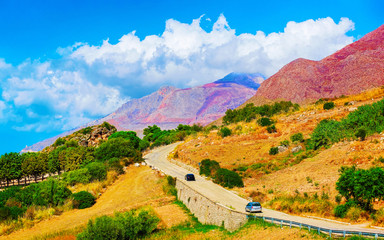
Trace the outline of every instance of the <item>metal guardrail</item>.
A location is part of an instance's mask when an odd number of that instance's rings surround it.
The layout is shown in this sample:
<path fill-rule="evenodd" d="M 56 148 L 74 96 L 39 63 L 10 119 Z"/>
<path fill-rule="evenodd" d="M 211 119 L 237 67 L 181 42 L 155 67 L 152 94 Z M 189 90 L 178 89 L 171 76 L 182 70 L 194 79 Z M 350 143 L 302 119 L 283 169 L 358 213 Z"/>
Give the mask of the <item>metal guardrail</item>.
<path fill-rule="evenodd" d="M 376 239 L 384 237 L 383 233 L 366 232 L 358 231 L 353 231 L 334 229 L 324 228 L 308 224 L 301 223 L 293 221 L 280 219 L 276 218 L 260 216 L 251 215 L 247 215 L 248 220 L 249 219 L 253 219 L 258 218 L 264 220 L 262 221 L 267 221 L 273 224 L 279 225 L 282 227 L 283 225 L 291 227 L 307 228 L 309 231 L 314 230 L 318 232 L 320 235 L 320 231 L 321 232 L 330 236 L 328 237 L 332 237 L 332 234 L 341 236 L 345 237 L 348 235 L 355 235 L 365 237 L 363 236 L 373 237 Z"/>

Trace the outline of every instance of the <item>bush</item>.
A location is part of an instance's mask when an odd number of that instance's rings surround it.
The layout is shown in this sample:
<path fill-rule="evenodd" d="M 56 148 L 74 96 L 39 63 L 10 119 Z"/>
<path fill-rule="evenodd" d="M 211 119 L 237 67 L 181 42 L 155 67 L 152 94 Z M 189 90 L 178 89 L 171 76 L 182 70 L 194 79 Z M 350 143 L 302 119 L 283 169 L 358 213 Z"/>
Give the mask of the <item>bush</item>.
<path fill-rule="evenodd" d="M 268 133 L 276 133 L 277 131 L 275 125 L 270 125 L 272 126 L 268 126 L 266 129 Z"/>
<path fill-rule="evenodd" d="M 263 117 L 259 119 L 258 118 L 257 123 L 261 126 L 269 126 L 273 124 L 273 122 L 270 118 L 266 117 Z"/>
<path fill-rule="evenodd" d="M 325 110 L 329 110 L 334 108 L 335 106 L 334 102 L 327 102 L 323 104 L 323 109 Z"/>
<path fill-rule="evenodd" d="M 99 162 L 92 162 L 85 167 L 90 175 L 90 177 L 89 181 L 93 181 L 96 180 L 101 181 L 106 179 L 107 173 L 107 169 L 105 165 L 103 163 Z"/>
<path fill-rule="evenodd" d="M 345 217 L 347 212 L 351 207 L 356 206 L 356 203 L 353 201 L 349 201 L 344 204 L 340 205 L 339 205 L 334 209 L 334 213 L 336 217 L 344 218 Z"/>
<path fill-rule="evenodd" d="M 90 193 L 86 191 L 80 191 L 80 192 L 72 194 L 73 200 L 74 198 L 73 204 L 74 208 L 83 209 L 88 208 L 94 205 L 95 203 L 96 198 Z"/>
<path fill-rule="evenodd" d="M 358 139 L 359 137 L 361 141 L 364 141 L 366 137 L 367 133 L 367 131 L 365 129 L 361 128 L 359 129 L 358 130 L 355 135 Z"/>
<path fill-rule="evenodd" d="M 226 169 L 220 168 L 219 170 L 218 168 L 215 178 L 215 182 L 225 187 L 231 188 L 236 187 L 244 187 L 244 184 L 242 179 L 240 175 L 237 173 L 233 171 Z"/>
<path fill-rule="evenodd" d="M 285 140 L 280 142 L 280 146 L 282 146 L 289 147 L 290 143 L 288 140 Z"/>
<path fill-rule="evenodd" d="M 201 161 L 200 165 L 200 169 L 199 174 L 201 175 L 205 175 L 209 177 L 214 177 L 218 169 L 220 169 L 220 166 L 218 162 L 214 160 L 206 159 L 205 159 Z"/>
<path fill-rule="evenodd" d="M 292 135 L 291 136 L 290 138 L 292 142 L 303 142 L 303 134 L 301 133 L 297 133 Z"/>
<path fill-rule="evenodd" d="M 269 155 L 274 155 L 278 154 L 278 147 L 271 147 L 269 151 Z"/>
<path fill-rule="evenodd" d="M 48 180 L 38 183 L 36 188 L 35 189 L 36 192 L 33 195 L 33 202 L 35 205 L 48 206 L 48 205 L 55 206 L 63 204 L 64 202 L 72 193 L 63 183 L 55 179 L 48 179 Z"/>
<path fill-rule="evenodd" d="M 226 127 L 222 127 L 219 132 L 220 136 L 224 138 L 225 137 L 230 136 L 232 133 L 230 129 Z"/>
<path fill-rule="evenodd" d="M 88 169 L 86 168 L 83 168 L 68 172 L 67 172 L 62 175 L 64 181 L 68 184 L 73 186 L 74 185 L 78 183 L 86 184 L 90 182 L 92 178 L 92 177 Z"/>
<path fill-rule="evenodd" d="M 97 160 L 104 162 L 110 159 L 115 157 L 120 159 L 125 157 L 130 159 L 131 162 L 138 162 L 142 161 L 142 155 L 140 151 L 136 149 L 132 148 L 132 145 L 130 141 L 119 137 L 117 138 L 113 138 L 102 144 L 95 150 L 95 156 Z"/>
<path fill-rule="evenodd" d="M 160 220 L 156 215 L 151 213 L 147 211 L 142 210 L 139 212 L 136 210 L 132 210 L 124 213 L 116 213 L 114 217 L 103 216 L 95 219 L 95 221 L 91 220 L 89 221 L 86 229 L 81 233 L 77 237 L 78 240 L 92 240 L 115 239 L 134 239 L 141 238 L 149 234 L 155 230 Z"/>
<path fill-rule="evenodd" d="M 113 158 L 109 160 L 108 159 L 108 163 L 109 169 L 116 171 L 119 175 L 124 173 L 124 169 L 120 162 L 121 161 L 117 158 Z"/>

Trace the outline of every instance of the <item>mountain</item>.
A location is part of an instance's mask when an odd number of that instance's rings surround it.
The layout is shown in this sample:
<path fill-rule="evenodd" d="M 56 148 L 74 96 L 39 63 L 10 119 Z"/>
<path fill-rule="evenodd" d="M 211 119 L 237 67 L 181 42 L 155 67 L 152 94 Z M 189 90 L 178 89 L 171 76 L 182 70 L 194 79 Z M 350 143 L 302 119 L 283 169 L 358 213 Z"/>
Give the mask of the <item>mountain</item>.
<path fill-rule="evenodd" d="M 198 124 L 205 125 L 223 116 L 228 108 L 233 109 L 239 106 L 255 94 L 257 89 L 265 78 L 259 74 L 232 73 L 219 80 L 200 86 L 191 88 L 181 89 L 173 87 L 163 87 L 151 94 L 138 99 L 134 99 L 124 104 L 114 112 L 103 118 L 91 122 L 83 126 L 64 133 L 52 138 L 45 140 L 23 149 L 22 152 L 31 151 L 38 151 L 52 144 L 58 137 L 62 137 L 70 134 L 84 127 L 98 125 L 105 121 L 115 126 L 119 130 L 133 130 L 139 132 L 148 126 L 156 124 L 163 129 L 172 129 L 176 127 L 180 124 Z"/>
<path fill-rule="evenodd" d="M 329 98 L 360 93 L 365 90 L 384 85 L 384 24 L 382 26 L 355 42 L 347 46 L 333 54 L 319 61 L 313 61 L 300 58 L 288 64 L 275 74 L 263 82 L 254 97 L 247 102 L 259 103 L 268 100 L 274 100 L 283 99 L 298 103 L 308 102 L 324 98 Z"/>

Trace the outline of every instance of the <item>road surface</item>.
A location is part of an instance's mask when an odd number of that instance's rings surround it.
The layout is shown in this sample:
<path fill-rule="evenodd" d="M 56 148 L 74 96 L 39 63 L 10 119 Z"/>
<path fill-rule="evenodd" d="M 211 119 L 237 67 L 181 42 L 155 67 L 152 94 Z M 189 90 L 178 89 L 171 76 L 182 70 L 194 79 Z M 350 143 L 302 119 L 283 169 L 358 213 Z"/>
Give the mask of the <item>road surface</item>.
<path fill-rule="evenodd" d="M 221 204 L 241 212 L 245 212 L 245 206 L 249 201 L 228 190 L 202 177 L 195 174 L 196 180 L 195 182 L 186 182 L 188 186 L 199 192 L 213 201 Z M 363 227 L 360 225 L 352 225 L 340 223 L 330 220 L 328 221 L 290 215 L 285 213 L 265 208 L 263 208 L 263 212 L 256 214 L 261 216 L 270 217 L 307 224 L 323 228 L 328 228 L 338 230 L 384 233 L 384 230 Z M 145 160 L 148 164 L 157 168 L 166 174 L 184 181 L 184 176 L 190 171 L 171 163 L 167 159 L 168 154 L 180 143 L 176 143 L 170 145 L 158 148 L 153 150 L 144 156 Z"/>

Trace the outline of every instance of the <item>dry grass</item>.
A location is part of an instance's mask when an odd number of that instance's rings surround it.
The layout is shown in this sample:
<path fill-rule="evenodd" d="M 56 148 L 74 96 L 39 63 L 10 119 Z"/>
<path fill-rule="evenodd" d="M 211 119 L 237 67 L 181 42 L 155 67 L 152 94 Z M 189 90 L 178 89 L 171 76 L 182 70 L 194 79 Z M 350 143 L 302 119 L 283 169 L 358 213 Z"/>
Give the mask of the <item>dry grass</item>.
<path fill-rule="evenodd" d="M 316 193 L 320 196 L 324 192 L 330 196 L 329 200 L 334 203 L 336 194 L 335 184 L 339 176 L 338 170 L 343 166 L 355 165 L 360 168 L 368 168 L 374 166 L 384 166 L 377 158 L 384 156 L 384 134 L 377 134 L 369 137 L 364 141 L 347 141 L 338 143 L 329 148 L 313 153 L 306 158 L 303 153 L 291 154 L 290 150 L 299 144 L 291 144 L 286 152 L 280 153 L 274 156 L 269 155 L 269 149 L 274 146 L 278 146 L 282 140 L 290 140 L 290 136 L 299 132 L 303 133 L 304 138 L 309 138 L 313 130 L 322 119 L 333 119 L 340 120 L 358 107 L 365 104 L 371 104 L 382 99 L 384 95 L 384 88 L 376 88 L 358 95 L 332 99 L 337 106 L 331 110 L 322 110 L 323 104 L 314 104 L 302 106 L 297 112 L 275 116 L 277 133 L 269 135 L 265 128 L 258 126 L 256 122 L 232 124 L 228 126 L 234 134 L 223 139 L 214 131 L 188 138 L 186 142 L 177 148 L 178 160 L 192 165 L 197 168 L 200 161 L 207 158 L 218 161 L 222 167 L 233 169 L 242 169 L 245 187 L 237 190 L 242 197 L 251 197 L 252 193 L 259 192 L 262 198 L 257 200 L 269 201 L 277 196 L 286 195 L 294 195 L 297 191 L 302 195 L 306 193 L 311 196 Z M 378 209 L 384 206 L 382 202 L 376 202 L 374 208 Z M 346 105 L 350 102 L 354 105 Z"/>
<path fill-rule="evenodd" d="M 103 215 L 110 215 L 117 211 L 125 211 L 133 208 L 137 208 L 145 205 L 160 206 L 164 205 L 173 201 L 174 197 L 165 196 L 162 186 L 162 182 L 157 174 L 147 167 L 130 167 L 124 175 L 119 176 L 117 180 L 100 196 L 95 205 L 90 208 L 80 210 L 76 209 L 71 211 L 65 212 L 61 215 L 52 217 L 48 220 L 37 223 L 31 228 L 18 231 L 6 236 L 1 236 L 0 239 L 30 239 L 42 235 L 47 235 L 53 232 L 60 232 L 72 229 L 76 227 L 83 226 L 91 219 Z"/>

